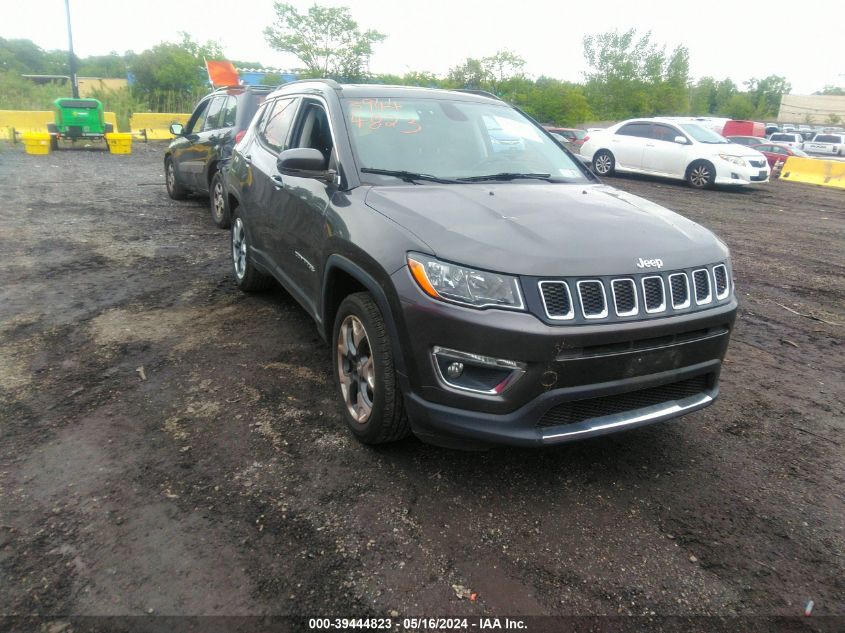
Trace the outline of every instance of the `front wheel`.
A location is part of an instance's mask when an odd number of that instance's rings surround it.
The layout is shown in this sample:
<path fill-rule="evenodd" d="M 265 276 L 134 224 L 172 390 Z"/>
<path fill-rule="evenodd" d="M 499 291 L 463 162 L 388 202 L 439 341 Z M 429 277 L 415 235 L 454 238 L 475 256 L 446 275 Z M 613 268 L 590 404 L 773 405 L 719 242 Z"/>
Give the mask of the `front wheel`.
<path fill-rule="evenodd" d="M 221 172 L 217 171 L 212 178 L 210 186 L 210 206 L 212 219 L 216 226 L 223 229 L 229 228 L 231 224 L 231 217 L 225 191 Z"/>
<path fill-rule="evenodd" d="M 613 154 L 606 150 L 600 150 L 593 156 L 593 168 L 596 173 L 601 176 L 612 176 L 615 170 L 615 160 Z"/>
<path fill-rule="evenodd" d="M 236 283 L 243 292 L 259 292 L 267 289 L 271 282 L 270 277 L 257 269 L 252 261 L 247 233 L 242 218 L 235 216 L 231 229 L 231 249 L 234 275 Z"/>
<path fill-rule="evenodd" d="M 693 188 L 702 189 L 712 187 L 715 181 L 715 169 L 712 164 L 706 161 L 696 161 L 688 168 L 687 175 L 687 181 Z"/>
<path fill-rule="evenodd" d="M 366 444 L 379 444 L 400 440 L 410 434 L 410 428 L 396 374 L 393 357 L 393 350 L 382 313 L 370 294 L 365 291 L 347 296 L 340 305 L 336 316 L 333 330 L 334 352 L 334 370 L 337 392 L 341 401 L 342 413 L 347 425 L 357 439 Z"/>
<path fill-rule="evenodd" d="M 165 172 L 167 192 L 171 199 L 178 200 L 183 200 L 187 197 L 188 193 L 186 188 L 180 184 L 176 175 L 175 167 L 171 158 L 167 157 L 165 160 Z"/>

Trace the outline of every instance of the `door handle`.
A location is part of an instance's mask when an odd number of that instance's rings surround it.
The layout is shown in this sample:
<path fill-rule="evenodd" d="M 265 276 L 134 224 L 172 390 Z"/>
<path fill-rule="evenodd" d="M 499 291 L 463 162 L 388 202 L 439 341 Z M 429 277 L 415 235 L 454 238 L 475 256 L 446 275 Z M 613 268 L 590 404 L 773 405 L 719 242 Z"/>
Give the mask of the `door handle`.
<path fill-rule="evenodd" d="M 284 183 L 282 177 L 279 175 L 273 175 L 271 178 L 273 182 L 275 187 L 277 190 L 283 187 Z"/>

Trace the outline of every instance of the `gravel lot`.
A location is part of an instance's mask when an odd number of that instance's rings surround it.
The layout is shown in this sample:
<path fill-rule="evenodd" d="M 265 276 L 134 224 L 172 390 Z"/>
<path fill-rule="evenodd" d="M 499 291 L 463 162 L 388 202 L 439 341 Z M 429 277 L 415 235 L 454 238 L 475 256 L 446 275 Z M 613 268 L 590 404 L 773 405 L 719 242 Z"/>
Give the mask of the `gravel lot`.
<path fill-rule="evenodd" d="M 331 381 L 329 351 L 304 313 L 282 289 L 247 297 L 233 286 L 227 252 L 229 234 L 211 225 L 205 199 L 176 203 L 166 196 L 161 165 L 163 146 L 136 144 L 130 157 L 91 151 L 62 151 L 43 158 L 0 144 L 0 615 L 274 614 L 323 615 L 639 615 L 798 616 L 812 599 L 815 617 L 783 624 L 790 630 L 844 630 L 845 618 L 844 478 L 845 472 L 845 191 L 775 182 L 747 191 L 695 191 L 678 182 L 612 177 L 610 184 L 664 204 L 715 230 L 731 246 L 742 308 L 724 370 L 721 398 L 714 406 L 678 421 L 553 449 L 463 453 L 427 446 L 414 439 L 375 449 L 358 445 L 343 428 Z"/>

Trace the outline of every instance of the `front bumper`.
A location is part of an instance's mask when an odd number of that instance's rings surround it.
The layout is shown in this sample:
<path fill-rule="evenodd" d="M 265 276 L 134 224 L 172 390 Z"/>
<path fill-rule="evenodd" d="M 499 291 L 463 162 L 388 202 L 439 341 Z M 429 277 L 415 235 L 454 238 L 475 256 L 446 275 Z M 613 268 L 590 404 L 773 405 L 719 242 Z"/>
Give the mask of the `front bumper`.
<path fill-rule="evenodd" d="M 719 373 L 738 305 L 733 299 L 711 309 L 656 319 L 587 325 L 548 325 L 529 313 L 465 308 L 430 299 L 419 291 L 405 268 L 392 275 L 401 301 L 403 322 L 409 335 L 402 348 L 408 370 L 406 405 L 414 432 L 424 440 L 440 445 L 501 444 L 536 446 L 560 443 L 614 432 L 673 418 L 707 406 L 717 397 Z M 526 372 L 501 394 L 467 393 L 445 384 L 432 356 L 434 346 L 520 362 Z M 677 385 L 691 385 L 693 380 L 699 386 L 692 390 L 672 390 Z M 563 408 L 571 409 L 564 418 L 556 414 Z M 663 390 L 669 395 L 664 399 L 658 396 Z"/>
<path fill-rule="evenodd" d="M 763 159 L 764 165 L 760 167 L 743 166 L 734 164 L 723 160 L 717 159 L 715 184 L 724 185 L 744 185 L 767 182 L 770 176 L 770 167 L 765 159 Z"/>

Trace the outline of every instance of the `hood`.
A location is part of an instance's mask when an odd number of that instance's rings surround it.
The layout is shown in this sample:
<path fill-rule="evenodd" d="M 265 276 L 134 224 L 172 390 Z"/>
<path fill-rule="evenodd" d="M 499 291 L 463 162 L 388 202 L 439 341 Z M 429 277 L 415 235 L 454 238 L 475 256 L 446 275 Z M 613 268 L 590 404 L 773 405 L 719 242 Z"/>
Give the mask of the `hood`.
<path fill-rule="evenodd" d="M 731 143 L 727 145 L 713 146 L 723 148 L 722 150 L 714 153 L 724 153 L 747 158 L 759 159 L 763 157 L 762 153 L 758 150 L 752 147 L 736 143 Z"/>
<path fill-rule="evenodd" d="M 541 276 L 579 276 L 629 274 L 645 272 L 635 264 L 640 260 L 661 259 L 664 271 L 713 263 L 727 258 L 727 249 L 710 231 L 683 217 L 649 201 L 604 185 L 577 185 L 530 182 L 522 183 L 372 187 L 367 195 L 366 204 L 406 229 L 428 245 L 431 254 L 441 259 L 481 269 L 515 274 Z"/>

